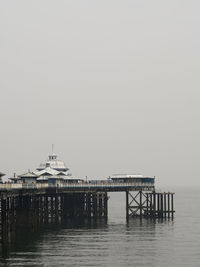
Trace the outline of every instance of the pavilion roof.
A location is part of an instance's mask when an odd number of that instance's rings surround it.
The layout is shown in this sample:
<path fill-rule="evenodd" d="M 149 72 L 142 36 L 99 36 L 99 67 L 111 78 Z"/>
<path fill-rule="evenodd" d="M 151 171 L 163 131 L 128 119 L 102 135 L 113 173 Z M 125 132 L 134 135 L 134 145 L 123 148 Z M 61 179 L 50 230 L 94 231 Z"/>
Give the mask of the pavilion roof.
<path fill-rule="evenodd" d="M 37 178 L 38 176 L 33 172 L 29 171 L 26 173 L 18 176 L 21 178 Z"/>
<path fill-rule="evenodd" d="M 40 171 L 36 171 L 35 173 L 37 176 L 50 175 L 57 175 L 61 172 L 56 170 L 55 170 L 50 167 L 49 167 L 45 168 L 45 169 Z"/>

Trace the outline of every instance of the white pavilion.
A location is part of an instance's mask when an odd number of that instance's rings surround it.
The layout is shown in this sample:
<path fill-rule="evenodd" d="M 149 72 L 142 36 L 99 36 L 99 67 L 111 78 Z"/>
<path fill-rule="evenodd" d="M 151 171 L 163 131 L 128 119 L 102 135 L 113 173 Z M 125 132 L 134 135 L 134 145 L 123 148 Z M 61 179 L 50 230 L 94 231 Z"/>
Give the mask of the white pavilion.
<path fill-rule="evenodd" d="M 58 159 L 56 154 L 52 153 L 53 154 L 49 155 L 47 160 L 43 162 L 41 162 L 39 166 L 35 171 L 31 172 L 30 170 L 26 173 L 21 175 L 15 176 L 9 179 L 14 183 L 33 184 L 37 183 L 41 183 L 56 186 L 63 185 L 69 183 L 79 183 L 84 180 L 79 178 L 74 178 L 71 173 L 71 172 L 64 162 Z"/>

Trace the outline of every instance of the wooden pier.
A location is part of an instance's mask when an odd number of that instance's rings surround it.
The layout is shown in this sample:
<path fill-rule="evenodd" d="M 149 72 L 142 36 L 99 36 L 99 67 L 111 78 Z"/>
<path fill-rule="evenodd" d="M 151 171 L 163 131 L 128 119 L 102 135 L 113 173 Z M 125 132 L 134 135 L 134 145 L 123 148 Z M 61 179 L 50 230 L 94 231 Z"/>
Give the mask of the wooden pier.
<path fill-rule="evenodd" d="M 160 218 L 164 219 L 173 218 L 174 212 L 173 193 L 161 193 L 155 191 L 154 182 L 146 180 L 142 180 L 132 183 L 100 182 L 96 181 L 95 183 L 70 184 L 61 186 L 53 186 L 38 184 L 33 185 L 21 184 L 0 184 L 0 233 L 2 248 L 6 247 L 9 234 L 16 229 L 29 225 L 30 229 L 35 229 L 39 226 L 53 223 L 58 224 L 62 224 L 74 220 L 78 221 L 103 219 L 107 219 L 108 215 L 108 192 L 124 192 L 126 201 L 126 216 L 127 220 L 133 217 L 147 218 L 154 219 Z"/>
<path fill-rule="evenodd" d="M 160 193 L 153 191 L 149 193 L 150 192 L 145 192 L 141 190 L 139 190 L 139 191 L 135 193 L 128 191 L 126 191 L 126 217 L 128 218 L 136 216 L 150 218 L 173 218 L 174 216 L 174 206 L 173 199 L 174 193 L 167 192 L 161 193 Z"/>
<path fill-rule="evenodd" d="M 126 217 L 129 218 L 135 216 L 154 218 L 166 218 L 173 217 L 174 215 L 173 193 L 160 193 L 155 191 L 154 183 L 144 181 L 132 183 L 119 183 L 107 182 L 101 183 L 97 181 L 92 184 L 87 183 L 79 184 L 72 184 L 56 187 L 38 184 L 34 185 L 18 184 L 2 184 L 0 187 L 0 217 L 2 224 L 9 222 L 11 220 L 16 219 L 19 212 L 28 212 L 35 216 L 37 216 L 39 221 L 55 220 L 59 221 L 63 218 L 97 218 L 102 217 L 106 218 L 108 215 L 108 192 L 126 192 Z"/>
<path fill-rule="evenodd" d="M 108 192 L 123 192 L 126 200 L 126 217 L 128 221 L 132 217 L 155 219 L 159 218 L 164 219 L 173 218 L 174 212 L 173 193 L 161 193 L 155 191 L 154 183 L 142 179 L 140 182 L 128 183 L 102 182 L 75 184 L 70 184 L 63 186 L 55 187 L 38 184 L 34 185 L 18 184 L 0 184 L 0 234 L 2 249 L 6 248 L 8 238 L 9 234 L 18 229 L 26 227 L 29 225 L 29 229 L 33 229 L 50 224 L 65 224 L 75 220 L 79 222 L 103 219 L 107 221 L 108 215 Z"/>

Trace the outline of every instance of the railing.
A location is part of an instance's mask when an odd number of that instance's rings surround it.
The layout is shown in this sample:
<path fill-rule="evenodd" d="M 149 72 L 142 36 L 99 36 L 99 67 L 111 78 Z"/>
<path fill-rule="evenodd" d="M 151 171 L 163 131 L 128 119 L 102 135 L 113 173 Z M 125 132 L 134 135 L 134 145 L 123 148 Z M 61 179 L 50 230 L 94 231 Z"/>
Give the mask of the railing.
<path fill-rule="evenodd" d="M 91 184 L 90 183 L 86 184 L 72 184 L 64 185 L 60 185 L 57 187 L 66 188 L 64 187 L 69 188 L 75 188 L 73 187 L 78 188 L 103 188 L 108 187 L 112 188 L 121 187 L 129 187 L 134 186 L 132 187 L 145 186 L 152 186 L 155 184 L 149 183 L 135 182 L 137 183 L 113 183 Z"/>
<path fill-rule="evenodd" d="M 24 184 L 0 184 L 0 190 L 5 190 L 18 189 L 22 189 L 23 188 L 22 185 Z"/>
<path fill-rule="evenodd" d="M 114 188 L 139 187 L 153 187 L 154 185 L 154 183 L 148 182 L 142 182 L 126 183 L 120 182 L 122 183 L 109 182 L 105 181 L 107 182 L 86 183 L 80 183 L 74 184 L 76 183 L 70 184 L 71 183 L 65 184 L 44 184 L 40 183 L 36 184 L 0 184 L 0 191 L 10 190 L 21 189 L 36 189 L 55 188 L 59 188 L 68 189 L 72 188 L 83 189 L 85 188 L 90 189 L 94 188 L 103 189 L 110 188 L 110 189 Z"/>

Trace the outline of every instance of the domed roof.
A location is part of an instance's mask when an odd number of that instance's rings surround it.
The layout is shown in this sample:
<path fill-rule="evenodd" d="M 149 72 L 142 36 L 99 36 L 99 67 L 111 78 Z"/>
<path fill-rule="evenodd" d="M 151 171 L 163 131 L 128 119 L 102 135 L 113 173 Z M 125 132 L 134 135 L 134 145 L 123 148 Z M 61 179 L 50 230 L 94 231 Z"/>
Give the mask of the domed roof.
<path fill-rule="evenodd" d="M 55 170 L 60 171 L 66 171 L 70 169 L 68 168 L 67 168 L 64 162 L 60 160 L 57 159 L 57 155 L 53 154 L 49 155 L 49 157 L 47 161 L 40 163 L 40 166 L 36 169 L 39 171 L 43 170 L 48 167 L 49 167 Z"/>

